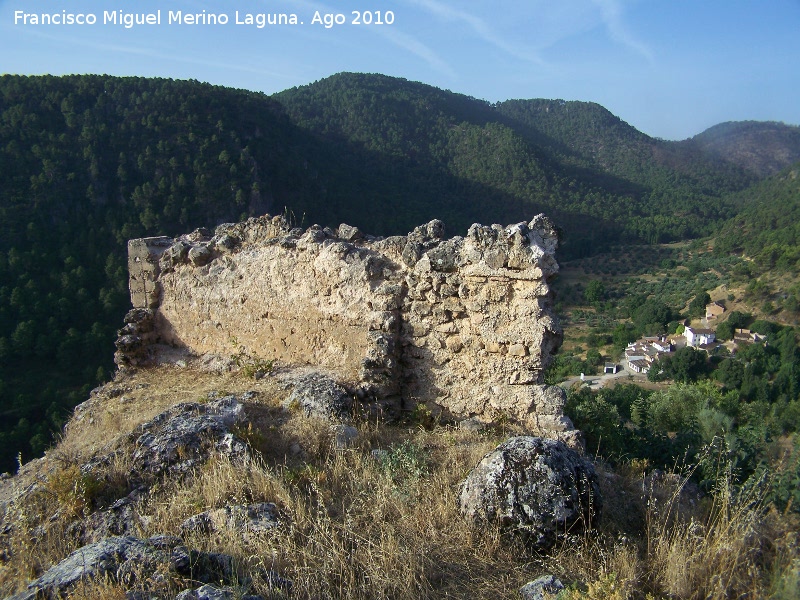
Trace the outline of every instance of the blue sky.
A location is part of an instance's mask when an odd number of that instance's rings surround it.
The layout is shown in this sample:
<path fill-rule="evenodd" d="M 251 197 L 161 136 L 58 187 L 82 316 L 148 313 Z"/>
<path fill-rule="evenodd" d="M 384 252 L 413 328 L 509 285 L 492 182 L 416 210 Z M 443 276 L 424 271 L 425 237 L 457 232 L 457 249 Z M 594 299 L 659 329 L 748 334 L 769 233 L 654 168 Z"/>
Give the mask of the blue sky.
<path fill-rule="evenodd" d="M 717 123 L 732 120 L 773 120 L 800 125 L 800 0 L 527 0 L 523 2 L 469 0 L 0 0 L 0 72 L 18 74 L 102 73 L 191 79 L 270 93 L 311 82 L 342 71 L 377 72 L 419 81 L 493 102 L 513 98 L 557 98 L 598 102 L 644 133 L 668 139 L 686 139 Z M 98 18 L 95 25 L 38 25 L 15 23 L 15 13 L 92 13 Z M 103 23 L 104 11 L 148 13 L 161 9 L 162 24 L 127 27 Z M 237 9 L 243 21 L 246 14 L 294 13 L 303 24 L 263 27 L 234 24 Z M 228 25 L 168 25 L 168 12 L 199 13 L 226 14 Z M 378 10 L 385 22 L 393 15 L 393 24 L 353 25 L 353 11 L 369 12 L 375 22 Z M 316 14 L 342 14 L 347 22 L 331 27 L 311 23 Z"/>

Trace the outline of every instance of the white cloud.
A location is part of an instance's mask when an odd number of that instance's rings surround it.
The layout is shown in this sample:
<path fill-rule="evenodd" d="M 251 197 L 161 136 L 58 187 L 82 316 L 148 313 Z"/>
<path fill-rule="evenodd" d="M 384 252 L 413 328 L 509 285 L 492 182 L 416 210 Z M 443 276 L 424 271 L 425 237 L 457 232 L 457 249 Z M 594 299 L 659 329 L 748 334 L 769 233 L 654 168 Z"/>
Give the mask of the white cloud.
<path fill-rule="evenodd" d="M 451 79 L 457 79 L 457 75 L 453 68 L 442 59 L 434 50 L 411 35 L 400 31 L 395 28 L 383 27 L 369 28 L 370 32 L 386 39 L 393 44 L 425 61 L 432 69 Z M 292 9 L 295 10 L 299 7 L 324 13 L 338 13 L 339 9 L 331 7 L 325 4 L 311 0 L 291 0 Z"/>
<path fill-rule="evenodd" d="M 430 67 L 452 79 L 458 79 L 456 72 L 430 48 L 418 40 L 411 36 L 395 30 L 386 28 L 375 30 L 395 44 L 421 58 L 428 63 Z"/>
<path fill-rule="evenodd" d="M 615 41 L 631 49 L 652 63 L 654 59 L 652 51 L 643 43 L 638 40 L 630 33 L 625 25 L 623 18 L 623 6 L 621 0 L 592 0 L 600 9 L 604 24 L 611 38 Z"/>
<path fill-rule="evenodd" d="M 545 64 L 542 58 L 531 48 L 527 48 L 511 44 L 493 29 L 485 20 L 464 11 L 451 7 L 436 0 L 406 0 L 443 19 L 453 21 L 460 21 L 467 24 L 481 39 L 508 54 L 522 60 L 540 65 Z"/>

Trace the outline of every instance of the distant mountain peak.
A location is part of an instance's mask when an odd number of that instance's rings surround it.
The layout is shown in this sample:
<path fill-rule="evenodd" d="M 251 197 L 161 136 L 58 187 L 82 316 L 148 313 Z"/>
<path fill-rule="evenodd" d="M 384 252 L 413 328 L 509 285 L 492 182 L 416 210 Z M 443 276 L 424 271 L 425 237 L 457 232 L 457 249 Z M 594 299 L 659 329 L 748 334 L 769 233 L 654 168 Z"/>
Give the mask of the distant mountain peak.
<path fill-rule="evenodd" d="M 779 122 L 740 121 L 721 123 L 710 128 L 690 140 L 696 144 L 707 154 L 727 160 L 760 177 L 764 177 L 777 173 L 788 166 L 800 160 L 800 127 Z"/>

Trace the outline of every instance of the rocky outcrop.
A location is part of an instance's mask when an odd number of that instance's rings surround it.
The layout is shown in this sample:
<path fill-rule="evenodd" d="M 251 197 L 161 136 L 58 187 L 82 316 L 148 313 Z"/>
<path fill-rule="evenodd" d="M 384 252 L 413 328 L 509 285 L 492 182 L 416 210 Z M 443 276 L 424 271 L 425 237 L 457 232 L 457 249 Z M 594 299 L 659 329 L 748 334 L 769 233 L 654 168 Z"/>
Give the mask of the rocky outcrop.
<path fill-rule="evenodd" d="M 128 437 L 129 444 L 133 449 L 130 457 L 131 467 L 129 479 L 132 484 L 152 481 L 159 476 L 180 477 L 207 461 L 212 454 L 226 456 L 233 459 L 242 458 L 247 454 L 247 445 L 231 432 L 231 428 L 244 419 L 243 407 L 234 395 L 219 398 L 213 397 L 208 403 L 188 402 L 176 404 L 149 421 L 136 428 Z M 114 458 L 114 453 L 99 456 L 80 467 L 83 474 L 92 474 L 103 469 Z"/>
<path fill-rule="evenodd" d="M 236 532 L 246 539 L 254 534 L 263 533 L 279 525 L 279 518 L 277 506 L 273 503 L 258 503 L 250 505 L 233 505 L 202 512 L 187 519 L 179 526 L 184 533 L 213 533 L 225 531 L 232 531 Z"/>
<path fill-rule="evenodd" d="M 229 587 L 222 588 L 208 584 L 193 590 L 186 590 L 175 597 L 175 600 L 265 600 L 262 595 L 240 595 L 239 591 Z"/>
<path fill-rule="evenodd" d="M 302 410 L 306 416 L 314 416 L 327 419 L 334 419 L 344 417 L 352 406 L 353 397 L 340 385 L 330 377 L 317 371 L 302 375 L 295 380 L 292 391 L 284 403 L 285 408 L 290 410 L 297 409 Z"/>
<path fill-rule="evenodd" d="M 85 543 L 94 542 L 109 536 L 123 536 L 135 533 L 142 524 L 138 509 L 138 502 L 147 496 L 150 485 L 161 478 L 179 478 L 190 474 L 213 456 L 223 456 L 234 460 L 245 459 L 248 455 L 248 448 L 245 442 L 235 436 L 231 429 L 246 419 L 241 402 L 249 398 L 247 393 L 238 398 L 232 395 L 221 397 L 212 394 L 207 403 L 182 403 L 174 405 L 151 420 L 141 425 L 128 435 L 121 448 L 100 454 L 80 466 L 81 474 L 102 481 L 109 466 L 122 455 L 125 462 L 130 464 L 126 490 L 121 490 L 125 495 L 112 501 L 108 506 L 93 512 L 72 526 L 71 533 Z"/>
<path fill-rule="evenodd" d="M 226 554 L 195 551 L 178 537 L 161 535 L 143 539 L 140 533 L 150 528 L 151 517 L 146 508 L 157 483 L 176 482 L 191 476 L 211 457 L 225 456 L 242 469 L 247 469 L 251 458 L 247 445 L 232 432 L 246 419 L 242 403 L 254 400 L 255 392 L 223 396 L 211 391 L 205 401 L 176 404 L 135 428 L 128 435 L 111 441 L 105 449 L 78 468 L 85 481 L 77 478 L 74 486 L 87 485 L 94 491 L 86 496 L 80 519 L 59 507 L 54 514 L 44 513 L 36 517 L 43 521 L 28 532 L 30 543 L 50 543 L 52 536 L 65 536 L 83 546 L 30 583 L 25 590 L 13 596 L 14 600 L 66 598 L 74 588 L 87 580 L 106 579 L 130 589 L 126 598 L 173 600 L 180 589 L 183 598 L 238 598 L 254 576 L 274 588 L 288 589 L 292 584 L 273 572 L 258 568 L 243 575 L 232 557 Z M 235 504 L 205 511 L 185 520 L 179 532 L 194 540 L 191 534 L 205 535 L 217 532 L 235 533 L 246 542 L 257 542 L 280 523 L 278 506 L 267 501 L 248 505 Z M 2 534 L 9 539 L 20 532 L 17 515 L 26 515 L 28 498 L 48 489 L 46 479 L 38 479 L 2 502 Z M 125 483 L 121 485 L 118 469 L 120 464 L 126 464 Z M 202 583 L 213 583 L 219 587 L 196 587 Z M 49 526 L 55 522 L 62 523 L 63 528 Z M 79 413 L 90 412 L 85 406 Z"/>
<path fill-rule="evenodd" d="M 602 501 L 596 473 L 591 463 L 561 442 L 528 436 L 521 436 L 506 441 L 484 457 L 470 473 L 462 485 L 459 499 L 461 512 L 476 524 L 484 526 L 498 526 L 507 531 L 520 532 L 533 547 L 543 550 L 550 548 L 560 539 L 592 526 L 602 510 Z"/>
<path fill-rule="evenodd" d="M 167 344 L 197 355 L 245 356 L 297 365 L 311 365 L 334 373 L 359 400 L 381 401 L 387 408 L 413 408 L 425 402 L 430 410 L 489 421 L 502 416 L 524 422 L 532 432 L 577 443 L 572 425 L 563 414 L 564 395 L 559 389 L 541 387 L 542 372 L 561 342 L 561 331 L 551 311 L 550 279 L 559 269 L 554 257 L 558 239 L 553 224 L 540 214 L 530 221 L 504 227 L 473 225 L 464 237 L 444 238 L 444 224 L 434 220 L 404 236 L 374 238 L 344 223 L 336 231 L 314 225 L 305 231 L 290 228 L 282 217 L 264 217 L 237 224 L 220 225 L 214 232 L 200 230 L 173 240 L 150 238 L 130 241 L 131 297 L 135 308 L 153 310 L 153 334 L 146 340 L 136 331 L 121 331 L 117 361 L 123 367 L 143 364 L 142 345 Z"/>
<path fill-rule="evenodd" d="M 144 528 L 145 523 L 138 511 L 138 501 L 145 497 L 147 489 L 144 485 L 136 488 L 126 496 L 117 500 L 107 507 L 93 512 L 82 519 L 72 523 L 68 529 L 69 534 L 84 544 L 94 543 L 109 537 L 135 535 L 139 530 Z"/>
<path fill-rule="evenodd" d="M 557 597 L 558 593 L 566 588 L 561 581 L 552 575 L 544 575 L 526 584 L 519 590 L 523 600 L 545 600 Z"/>
<path fill-rule="evenodd" d="M 8 600 L 33 600 L 39 598 L 61 598 L 81 582 L 105 577 L 136 589 L 128 593 L 128 597 L 150 598 L 155 597 L 164 597 L 163 592 L 151 594 L 139 590 L 152 586 L 165 587 L 169 577 L 204 583 L 219 582 L 238 585 L 243 581 L 235 570 L 233 558 L 225 554 L 193 551 L 184 546 L 180 538 L 169 536 L 157 536 L 146 539 L 129 536 L 118 536 L 104 539 L 76 550 L 27 586 L 27 590 L 13 596 Z M 218 587 L 204 586 L 198 589 L 182 591 L 178 598 L 233 598 Z M 266 580 L 274 582 L 277 587 L 289 588 L 291 583 L 266 570 L 262 575 Z"/>
<path fill-rule="evenodd" d="M 138 479 L 164 475 L 179 476 L 187 473 L 207 460 L 212 452 L 234 458 L 241 458 L 247 453 L 247 446 L 229 430 L 244 418 L 243 407 L 234 396 L 226 396 L 206 404 L 194 403 L 182 403 L 174 406 L 138 428 L 133 434 L 136 438 L 132 457 L 133 473 Z"/>

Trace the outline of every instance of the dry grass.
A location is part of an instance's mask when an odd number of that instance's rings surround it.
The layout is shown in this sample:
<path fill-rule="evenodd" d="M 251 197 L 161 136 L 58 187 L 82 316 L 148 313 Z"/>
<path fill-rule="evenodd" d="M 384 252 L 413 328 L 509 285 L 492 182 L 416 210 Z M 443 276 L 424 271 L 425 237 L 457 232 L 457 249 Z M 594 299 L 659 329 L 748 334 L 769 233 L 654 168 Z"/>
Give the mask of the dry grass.
<path fill-rule="evenodd" d="M 496 536 L 478 537 L 457 515 L 456 493 L 468 465 L 473 465 L 497 442 L 458 432 L 399 431 L 362 424 L 358 446 L 344 451 L 332 450 L 328 424 L 295 416 L 286 427 L 301 439 L 310 440 L 305 449 L 305 460 L 268 465 L 258 458 L 243 466 L 220 460 L 209 463 L 190 484 L 167 494 L 169 502 L 152 504 L 151 531 L 175 531 L 182 520 L 200 511 L 235 503 L 276 502 L 285 516 L 285 524 L 276 531 L 246 542 L 231 531 L 190 539 L 197 548 L 231 553 L 246 568 L 258 565 L 273 568 L 293 581 L 300 598 L 414 598 L 439 597 L 448 592 L 456 597 L 468 592 L 475 583 L 469 572 L 493 570 L 500 586 L 513 582 L 506 591 L 511 598 L 522 583 L 512 573 L 520 569 Z M 375 459 L 371 451 L 378 446 L 390 451 L 382 460 Z M 412 438 L 411 444 L 400 444 L 398 438 Z"/>
<path fill-rule="evenodd" d="M 126 592 L 116 583 L 107 578 L 104 578 L 96 581 L 87 581 L 78 585 L 68 598 L 71 600 L 126 600 Z"/>
<path fill-rule="evenodd" d="M 607 509 L 603 522 L 595 535 L 587 536 L 576 545 L 560 549 L 545 560 L 549 571 L 587 585 L 576 585 L 559 600 L 577 600 L 645 598 L 696 599 L 763 598 L 786 599 L 800 597 L 800 562 L 797 521 L 787 515 L 778 514 L 764 503 L 765 484 L 738 491 L 728 480 L 722 480 L 716 495 L 707 497 L 698 502 L 682 493 L 687 479 L 677 474 L 656 482 L 628 476 L 614 479 L 614 490 L 609 489 L 608 479 L 603 487 Z"/>
<path fill-rule="evenodd" d="M 75 457 L 87 457 L 105 449 L 130 432 L 138 425 L 151 419 L 171 406 L 181 402 L 205 401 L 209 391 L 221 391 L 238 394 L 247 391 L 255 391 L 267 398 L 275 397 L 280 391 L 274 380 L 266 377 L 258 381 L 230 372 L 220 374 L 168 366 L 141 371 L 130 377 L 106 384 L 100 397 L 90 399 L 79 413 L 67 425 L 57 450 L 63 455 Z"/>
<path fill-rule="evenodd" d="M 598 529 L 570 540 L 547 555 L 534 554 L 515 538 L 472 528 L 457 513 L 459 483 L 485 453 L 515 432 L 503 430 L 477 434 L 439 425 L 428 430 L 418 425 L 395 427 L 369 422 L 357 423 L 360 434 L 352 448 L 336 450 L 329 424 L 278 410 L 281 393 L 271 384 L 231 378 L 224 383 L 226 391 L 238 392 L 255 388 L 262 392 L 259 402 L 246 407 L 253 423 L 239 432 L 259 452 L 245 464 L 213 459 L 186 481 L 159 484 L 140 508 L 148 521 L 141 535 L 179 534 L 181 521 L 202 511 L 232 504 L 275 502 L 280 509 L 281 525 L 272 531 L 244 536 L 231 531 L 183 536 L 190 548 L 232 554 L 242 573 L 255 574 L 265 568 L 295 582 L 291 598 L 316 599 L 519 598 L 518 588 L 543 573 L 552 573 L 573 586 L 566 594 L 569 599 L 721 598 L 796 598 L 800 568 L 796 523 L 764 506 L 756 486 L 746 495 L 736 495 L 731 486 L 722 486 L 718 495 L 693 505 L 680 493 L 683 479 L 671 476 L 644 486 L 640 464 L 614 474 L 599 467 L 605 509 Z M 81 427 L 71 425 L 60 448 L 50 454 L 51 473 L 15 507 L 8 560 L 0 564 L 0 594 L 12 594 L 75 548 L 67 533 L 70 523 L 87 513 L 108 490 L 81 479 L 75 468 L 95 442 L 80 445 Z M 140 396 L 123 403 L 127 410 L 110 421 L 108 439 L 163 409 L 168 403 L 201 398 L 220 379 L 196 377 L 177 385 L 169 372 L 168 389 L 150 372 L 150 386 L 132 390 Z M 120 585 L 103 581 L 88 583 L 75 591 L 74 598 L 122 598 Z M 249 591 L 277 598 L 285 596 L 257 574 Z M 123 459 L 110 467 L 102 483 L 108 487 L 129 468 Z M 148 393 L 157 398 L 150 406 Z"/>
<path fill-rule="evenodd" d="M 42 572 L 58 562 L 78 547 L 77 540 L 68 533 L 70 519 L 64 511 L 62 519 L 59 514 L 60 507 L 56 491 L 41 487 L 29 493 L 23 502 L 10 509 L 5 516 L 4 522 L 14 525 L 4 540 L 6 559 L 0 565 L 0 592 L 4 597 L 22 590 L 29 581 L 40 576 Z"/>
<path fill-rule="evenodd" d="M 761 486 L 737 491 L 727 478 L 721 481 L 717 493 L 708 500 L 700 513 L 677 517 L 670 514 L 678 500 L 676 494 L 659 510 L 649 509 L 646 534 L 652 566 L 649 575 L 657 587 L 676 597 L 692 599 L 709 598 L 756 598 L 765 596 L 765 583 L 761 570 L 765 562 L 773 562 L 771 537 L 776 520 L 767 518 Z"/>

